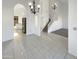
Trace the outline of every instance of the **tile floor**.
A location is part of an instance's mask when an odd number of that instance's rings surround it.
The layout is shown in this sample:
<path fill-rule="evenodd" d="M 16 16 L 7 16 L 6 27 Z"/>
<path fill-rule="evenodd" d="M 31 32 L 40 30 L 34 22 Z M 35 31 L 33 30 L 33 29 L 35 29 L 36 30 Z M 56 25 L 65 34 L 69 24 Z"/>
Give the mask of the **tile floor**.
<path fill-rule="evenodd" d="M 77 58 L 73 56 L 68 53 L 68 49 L 67 46 L 68 48 L 67 43 L 68 45 L 67 38 L 66 37 L 60 36 L 52 33 L 48 34 L 46 33 L 42 33 L 40 37 L 35 35 L 31 35 L 25 36 L 27 35 L 17 32 L 20 34 L 13 38 L 15 39 L 8 41 L 2 43 L 3 45 L 2 46 L 3 50 L 2 48 L 3 52 L 2 50 L 3 59 L 77 59 Z"/>

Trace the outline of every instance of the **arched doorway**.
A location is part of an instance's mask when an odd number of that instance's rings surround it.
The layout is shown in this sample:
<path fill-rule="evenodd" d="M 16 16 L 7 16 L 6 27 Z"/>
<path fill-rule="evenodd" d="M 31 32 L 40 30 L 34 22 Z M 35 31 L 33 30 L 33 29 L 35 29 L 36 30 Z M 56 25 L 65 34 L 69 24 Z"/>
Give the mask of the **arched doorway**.
<path fill-rule="evenodd" d="M 14 37 L 18 36 L 19 35 L 25 34 L 26 32 L 26 11 L 25 6 L 24 6 L 21 4 L 17 4 L 16 6 L 15 4 L 14 11 Z"/>

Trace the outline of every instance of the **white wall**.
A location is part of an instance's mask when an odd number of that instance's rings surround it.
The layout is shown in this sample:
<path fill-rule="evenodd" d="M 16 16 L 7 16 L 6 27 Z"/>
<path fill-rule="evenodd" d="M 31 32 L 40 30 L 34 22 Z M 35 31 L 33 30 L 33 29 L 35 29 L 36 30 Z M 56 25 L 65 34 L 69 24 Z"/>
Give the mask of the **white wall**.
<path fill-rule="evenodd" d="M 3 8 L 2 17 L 3 21 L 2 19 L 2 41 L 4 41 L 8 40 L 13 39 L 13 30 L 12 26 L 15 25 L 11 22 L 13 22 L 13 18 L 12 20 L 13 16 L 14 15 L 10 15 L 13 13 L 9 10 L 12 10 L 13 12 L 12 8 L 10 7 L 6 7 L 5 5 L 5 8 L 3 3 Z M 11 8 L 12 9 L 8 9 L 10 8 Z"/>
<path fill-rule="evenodd" d="M 68 29 L 68 3 L 65 4 L 64 3 L 61 9 L 62 14 L 62 18 L 63 28 Z"/>
<path fill-rule="evenodd" d="M 41 8 L 40 13 L 40 17 L 39 15 L 40 19 L 40 32 L 41 32 L 49 20 L 49 0 L 45 0 L 44 2 L 44 0 L 40 0 Z"/>
<path fill-rule="evenodd" d="M 77 56 L 77 31 L 73 29 L 74 27 L 77 28 L 77 0 L 69 0 L 69 15 L 68 22 L 69 26 L 68 24 L 69 32 L 68 45 L 69 50 L 68 48 L 69 52 L 70 53 L 74 55 Z"/>
<path fill-rule="evenodd" d="M 52 21 L 53 19 L 52 23 L 48 28 L 48 33 L 61 29 L 63 26 L 62 19 L 63 21 L 63 17 L 62 14 L 63 16 L 61 9 L 62 11 L 62 5 L 58 0 L 53 2 L 57 3 L 57 7 L 55 11 L 53 10 L 52 6 L 51 6 L 53 1 L 51 0 L 50 1 L 49 14 L 49 15 L 51 19 Z"/>
<path fill-rule="evenodd" d="M 58 17 L 58 20 L 54 21 L 51 25 L 48 30 L 48 33 L 55 31 L 61 28 L 62 28 L 62 17 Z"/>
<path fill-rule="evenodd" d="M 41 7 L 40 16 L 37 15 L 39 19 L 40 20 L 42 20 L 37 22 L 39 22 L 38 27 L 36 26 L 35 22 L 36 22 L 35 18 L 35 14 L 34 16 L 30 11 L 30 7 L 29 9 L 28 2 L 30 1 L 25 2 L 27 1 L 19 0 L 3 0 L 3 7 L 2 5 L 3 9 L 2 14 L 3 18 L 3 22 L 2 20 L 3 26 L 2 25 L 3 29 L 2 27 L 3 31 L 3 35 L 2 33 L 3 37 L 3 41 L 5 41 L 9 40 L 14 39 L 13 31 L 14 32 L 13 30 L 14 22 L 13 18 L 14 20 L 14 8 L 17 4 L 21 4 L 25 6 L 26 12 L 27 24 L 26 28 L 27 26 L 27 35 L 33 34 L 40 35 L 41 29 L 42 28 L 44 27 L 49 17 L 49 15 L 48 11 L 49 13 L 48 9 L 49 11 L 48 6 L 49 6 L 48 3 L 49 0 L 46 1 L 46 2 L 42 0 L 41 0 L 40 5 L 41 3 Z M 43 20 L 43 23 L 41 23 L 42 21 Z M 44 8 L 45 6 L 46 8 Z M 46 6 L 47 6 L 48 7 L 46 7 Z M 42 10 L 42 8 L 43 8 L 43 9 Z M 41 13 L 41 11 L 42 11 L 42 12 Z M 43 16 L 43 19 L 42 18 Z"/>
<path fill-rule="evenodd" d="M 13 39 L 13 24 L 14 26 L 13 21 L 13 7 L 12 9 L 13 3 L 10 4 L 12 5 L 8 5 L 11 3 L 7 3 L 12 1 L 11 0 L 7 0 L 9 1 L 5 0 L 1 1 L 3 2 L 2 5 L 3 9 L 2 7 L 2 31 L 3 29 L 2 34 L 2 41 L 6 41 L 12 39 Z"/>
<path fill-rule="evenodd" d="M 23 24 L 22 23 L 22 18 L 25 17 L 26 17 L 26 10 L 24 6 L 20 4 L 17 4 L 14 8 L 14 16 L 18 16 L 19 18 L 19 23 Z"/>
<path fill-rule="evenodd" d="M 50 17 L 52 21 L 52 23 L 49 27 L 48 31 L 49 33 L 60 29 L 63 28 L 68 29 L 68 2 L 66 1 L 67 2 L 62 2 L 62 0 L 58 1 L 60 0 L 54 0 L 56 1 L 50 0 L 49 14 Z M 57 7 L 55 11 L 53 9 L 51 5 L 53 4 L 53 2 L 57 3 Z"/>
<path fill-rule="evenodd" d="M 27 15 L 27 35 L 34 34 L 35 34 L 35 15 L 30 12 L 30 9 L 28 5 L 27 7 L 28 10 Z"/>
<path fill-rule="evenodd" d="M 34 26 L 34 34 L 40 36 L 40 21 L 39 14 L 37 14 L 35 15 Z"/>
<path fill-rule="evenodd" d="M 37 30 L 35 27 L 35 15 L 32 13 L 31 12 L 29 7 L 28 5 L 26 9 L 25 10 L 25 6 L 23 6 L 17 5 L 19 6 L 16 5 L 14 10 L 14 12 L 15 10 L 14 15 L 19 16 L 19 23 L 23 24 L 22 23 L 22 18 L 25 17 L 26 17 L 26 28 L 27 32 L 26 30 L 26 35 L 35 34 L 37 33 L 36 29 Z M 28 11 L 27 12 L 27 10 L 28 10 Z"/>
<path fill-rule="evenodd" d="M 33 19 L 34 23 L 34 34 L 40 36 L 41 34 L 41 32 L 47 23 L 49 19 L 49 0 L 44 0 L 46 1 L 42 0 L 39 0 L 39 3 L 41 6 L 39 13 L 37 13 L 34 17 L 34 21 Z M 37 3 L 38 3 L 38 2 L 37 1 Z"/>
<path fill-rule="evenodd" d="M 34 20 L 33 15 L 32 16 L 29 10 L 28 11 L 29 7 L 27 4 L 29 4 L 27 2 L 29 1 L 26 2 L 22 0 L 3 0 L 2 2 L 3 6 L 2 4 L 3 9 L 1 10 L 3 10 L 2 13 L 2 19 L 3 17 L 2 22 L 2 30 L 3 28 L 2 36 L 3 40 L 1 41 L 5 41 L 14 39 L 13 31 L 14 33 L 13 29 L 14 23 L 14 8 L 17 4 L 21 4 L 25 6 L 26 11 L 27 25 L 27 35 L 34 33 L 34 22 L 35 24 Z"/>
<path fill-rule="evenodd" d="M 43 1 L 45 0 L 39 0 L 39 3 L 41 7 L 39 13 L 38 12 L 35 16 L 34 14 L 34 19 L 31 24 L 35 26 L 30 26 L 33 28 L 31 28 L 33 33 L 36 35 L 40 36 L 41 34 L 41 32 L 47 23 L 49 19 L 49 0 Z M 38 2 L 37 1 L 37 3 L 38 3 Z M 32 24 L 33 23 L 35 24 Z"/>
<path fill-rule="evenodd" d="M 58 5 L 57 9 L 58 7 L 59 9 L 59 14 L 63 15 L 62 16 L 62 21 L 63 27 L 62 28 L 68 29 L 68 0 L 56 0 L 56 1 Z"/>

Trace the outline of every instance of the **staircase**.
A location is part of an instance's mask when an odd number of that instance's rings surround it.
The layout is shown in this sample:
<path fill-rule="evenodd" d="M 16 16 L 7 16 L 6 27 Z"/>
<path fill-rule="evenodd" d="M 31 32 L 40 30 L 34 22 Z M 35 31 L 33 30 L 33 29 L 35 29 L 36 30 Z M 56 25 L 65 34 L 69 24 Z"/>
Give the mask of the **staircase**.
<path fill-rule="evenodd" d="M 53 31 L 55 31 L 61 28 L 62 28 L 62 20 L 57 17 L 52 18 L 54 19 L 49 19 L 49 20 L 43 30 L 44 32 L 48 32 L 49 33 Z"/>
<path fill-rule="evenodd" d="M 53 22 L 53 20 L 49 19 L 49 20 L 43 30 L 44 32 L 48 32 L 48 29 Z"/>

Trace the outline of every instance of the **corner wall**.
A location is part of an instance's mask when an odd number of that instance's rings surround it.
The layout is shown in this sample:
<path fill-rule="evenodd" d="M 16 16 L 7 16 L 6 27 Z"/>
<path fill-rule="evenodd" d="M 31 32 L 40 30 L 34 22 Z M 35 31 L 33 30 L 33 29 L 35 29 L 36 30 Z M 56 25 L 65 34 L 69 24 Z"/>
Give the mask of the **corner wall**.
<path fill-rule="evenodd" d="M 13 24 L 14 26 L 13 21 L 13 11 L 14 9 L 12 7 L 13 4 L 11 5 L 10 6 L 8 2 L 12 2 L 9 0 L 8 1 L 7 3 L 7 0 L 3 0 L 2 3 L 3 1 L 2 5 L 3 9 L 2 7 L 2 41 L 12 40 L 13 38 Z"/>

